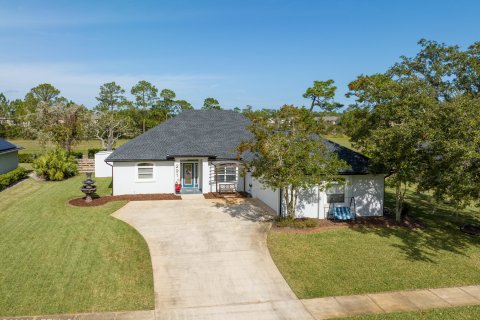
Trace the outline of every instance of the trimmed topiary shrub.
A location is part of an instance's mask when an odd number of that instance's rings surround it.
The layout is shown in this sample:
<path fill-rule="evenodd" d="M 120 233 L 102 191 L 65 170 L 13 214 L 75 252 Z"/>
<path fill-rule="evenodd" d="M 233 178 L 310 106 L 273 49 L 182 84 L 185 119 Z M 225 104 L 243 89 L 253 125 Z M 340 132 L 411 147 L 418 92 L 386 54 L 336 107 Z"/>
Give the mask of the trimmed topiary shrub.
<path fill-rule="evenodd" d="M 69 155 L 62 149 L 58 149 L 56 150 L 52 150 L 41 156 L 34 161 L 33 166 L 37 175 L 41 176 L 47 180 L 60 181 L 70 177 L 75 176 L 78 172 L 77 164 L 74 161 L 73 157 Z"/>
<path fill-rule="evenodd" d="M 19 167 L 7 173 L 0 175 L 0 191 L 1 191 L 12 185 L 17 182 L 27 177 L 28 175 L 31 171 L 21 167 Z"/>

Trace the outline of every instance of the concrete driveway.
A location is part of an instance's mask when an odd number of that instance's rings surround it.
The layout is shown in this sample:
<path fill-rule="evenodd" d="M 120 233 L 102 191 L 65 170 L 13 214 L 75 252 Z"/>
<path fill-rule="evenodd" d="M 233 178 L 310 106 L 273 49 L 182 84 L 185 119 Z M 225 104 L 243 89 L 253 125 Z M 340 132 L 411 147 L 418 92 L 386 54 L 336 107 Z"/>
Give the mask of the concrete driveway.
<path fill-rule="evenodd" d="M 224 200 L 206 200 L 201 197 L 192 196 L 184 200 L 131 202 L 113 214 L 115 217 L 128 223 L 140 232 L 148 243 L 153 265 L 156 312 L 157 319 L 230 319 L 234 320 L 241 319 L 255 320 L 268 319 L 313 319 L 288 286 L 271 259 L 266 244 L 266 235 L 268 224 L 260 221 L 265 220 L 265 213 L 260 204 L 249 199 L 225 202 Z"/>

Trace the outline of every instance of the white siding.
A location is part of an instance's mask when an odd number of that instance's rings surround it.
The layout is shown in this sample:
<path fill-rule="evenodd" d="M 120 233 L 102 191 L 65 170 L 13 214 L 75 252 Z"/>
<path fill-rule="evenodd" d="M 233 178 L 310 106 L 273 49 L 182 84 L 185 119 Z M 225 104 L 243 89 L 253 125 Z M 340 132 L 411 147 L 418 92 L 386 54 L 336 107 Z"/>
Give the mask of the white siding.
<path fill-rule="evenodd" d="M 357 216 L 379 216 L 383 215 L 384 194 L 384 175 L 354 175 L 345 177 L 346 182 L 345 191 L 345 203 L 336 205 L 343 206 L 350 206 L 350 201 L 353 196 L 355 200 L 356 210 Z M 327 195 L 324 190 L 319 193 L 317 187 L 308 190 L 302 191 L 299 196 L 297 206 L 297 216 L 304 217 L 317 218 L 324 219 L 328 211 L 329 205 L 327 202 Z"/>
<path fill-rule="evenodd" d="M 358 176 L 351 176 L 352 182 L 352 192 L 356 202 L 357 214 L 360 216 L 383 216 L 384 198 L 384 175 L 360 175 Z"/>
<path fill-rule="evenodd" d="M 280 213 L 280 190 L 274 190 L 270 188 L 266 188 L 256 179 L 252 177 L 252 197 L 257 198 L 263 202 L 271 208 L 278 214 Z"/>
<path fill-rule="evenodd" d="M 137 176 L 137 162 L 115 162 L 113 170 L 113 191 L 114 195 L 133 194 L 145 194 L 168 193 L 175 193 L 175 188 L 174 161 L 155 161 L 154 164 L 154 179 L 151 181 L 138 181 Z"/>
<path fill-rule="evenodd" d="M 95 154 L 95 177 L 111 177 L 112 175 L 112 166 L 111 168 L 112 163 L 106 164 L 105 159 L 113 152 L 111 151 L 102 151 Z"/>
<path fill-rule="evenodd" d="M 346 177 L 345 196 L 345 203 L 337 205 L 344 206 L 349 206 L 351 198 L 354 197 L 356 206 L 356 212 L 358 216 L 379 216 L 383 215 L 384 196 L 384 175 L 356 175 Z M 297 204 L 296 212 L 298 217 L 306 217 L 324 219 L 328 211 L 329 205 L 327 202 L 327 196 L 324 190 L 319 192 L 318 187 L 300 191 Z M 275 191 L 269 188 L 265 189 L 261 183 L 247 174 L 246 178 L 247 190 L 249 181 L 252 181 L 252 196 L 261 200 L 278 213 L 279 213 L 279 190 Z"/>

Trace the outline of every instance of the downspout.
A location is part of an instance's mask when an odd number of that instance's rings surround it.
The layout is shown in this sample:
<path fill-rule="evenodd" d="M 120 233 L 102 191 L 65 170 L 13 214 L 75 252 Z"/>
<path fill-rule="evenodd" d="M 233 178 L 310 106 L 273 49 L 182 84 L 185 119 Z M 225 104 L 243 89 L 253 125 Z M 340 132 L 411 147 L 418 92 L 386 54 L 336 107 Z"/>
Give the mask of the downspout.
<path fill-rule="evenodd" d="M 111 166 L 112 184 L 112 190 L 111 195 L 113 196 L 114 187 L 113 178 L 114 180 L 113 173 L 113 165 L 110 165 L 107 161 L 103 161 L 108 165 Z"/>

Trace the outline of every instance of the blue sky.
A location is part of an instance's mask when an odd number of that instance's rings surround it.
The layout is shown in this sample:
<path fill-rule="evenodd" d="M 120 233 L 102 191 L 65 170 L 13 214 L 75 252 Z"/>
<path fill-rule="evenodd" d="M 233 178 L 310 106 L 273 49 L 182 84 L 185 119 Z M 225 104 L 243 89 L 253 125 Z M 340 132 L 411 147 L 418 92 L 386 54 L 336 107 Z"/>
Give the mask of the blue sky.
<path fill-rule="evenodd" d="M 247 1 L 139 1 L 0 1 L 0 90 L 10 99 L 21 97 L 32 87 L 43 82 L 53 83 L 68 98 L 92 108 L 96 103 L 95 97 L 102 82 L 116 81 L 127 90 L 140 79 L 150 81 L 160 88 L 172 88 L 179 98 L 190 101 L 196 108 L 200 108 L 205 97 L 216 97 L 225 108 L 242 107 L 249 104 L 257 108 L 277 108 L 284 104 L 308 104 L 301 94 L 315 80 L 334 79 L 338 87 L 337 100 L 345 104 L 350 101 L 344 97 L 348 83 L 361 74 L 369 74 L 383 71 L 397 61 L 400 55 L 413 55 L 418 51 L 417 40 L 424 38 L 465 47 L 480 39 L 480 1 L 443 1 L 439 0 L 395 1 L 340 0 L 336 1 Z"/>

